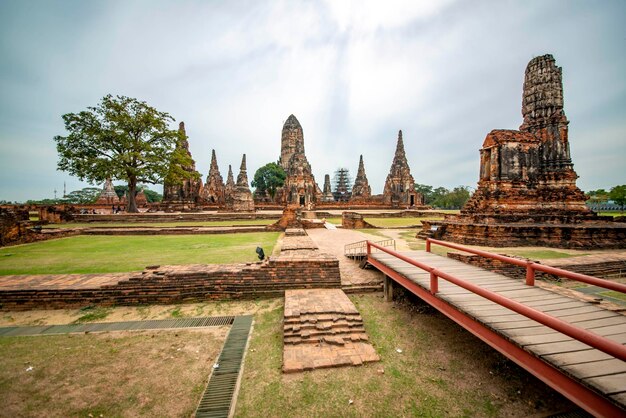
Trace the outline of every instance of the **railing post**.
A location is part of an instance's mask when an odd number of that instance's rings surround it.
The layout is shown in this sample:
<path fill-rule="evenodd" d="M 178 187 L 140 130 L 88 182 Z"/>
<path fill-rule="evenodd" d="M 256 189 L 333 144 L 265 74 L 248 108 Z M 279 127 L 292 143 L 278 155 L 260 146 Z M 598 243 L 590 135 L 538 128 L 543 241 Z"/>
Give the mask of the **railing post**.
<path fill-rule="evenodd" d="M 366 253 L 367 251 L 367 258 L 368 256 L 368 259 L 371 254 L 371 247 L 370 242 L 368 239 L 366 242 L 367 249 Z"/>
<path fill-rule="evenodd" d="M 535 280 L 535 271 L 533 267 L 533 263 L 532 262 L 528 262 L 526 268 L 526 285 L 530 286 L 534 286 Z"/>
<path fill-rule="evenodd" d="M 430 273 L 430 291 L 433 295 L 434 294 L 438 293 L 438 277 L 432 270 Z"/>
<path fill-rule="evenodd" d="M 427 252 L 431 252 L 431 244 L 430 239 L 427 238 L 426 241 L 426 247 L 425 251 Z"/>

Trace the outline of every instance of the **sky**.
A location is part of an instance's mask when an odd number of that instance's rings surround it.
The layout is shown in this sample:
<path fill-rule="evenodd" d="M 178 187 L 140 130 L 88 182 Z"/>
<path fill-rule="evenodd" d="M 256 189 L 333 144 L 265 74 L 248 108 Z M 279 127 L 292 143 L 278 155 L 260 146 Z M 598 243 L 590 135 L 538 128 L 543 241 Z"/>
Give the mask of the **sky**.
<path fill-rule="evenodd" d="M 479 168 L 479 148 L 491 129 L 517 129 L 521 123 L 521 98 L 525 67 L 531 58 L 550 52 L 563 70 L 565 112 L 568 118 L 571 153 L 580 189 L 592 190 L 626 183 L 626 9 L 626 1 L 428 1 L 189 1 L 129 0 L 61 1 L 1 0 L 0 5 L 0 200 L 21 201 L 61 196 L 65 182 L 68 192 L 91 186 L 57 169 L 58 158 L 53 137 L 66 134 L 61 115 L 93 107 L 107 94 L 131 96 L 173 116 L 177 123 L 184 120 L 193 158 L 205 180 L 208 173 L 212 149 L 216 150 L 218 164 L 224 178 L 231 163 L 236 177 L 242 154 L 247 154 L 249 180 L 258 168 L 279 158 L 282 124 L 293 113 L 303 126 L 306 153 L 318 183 L 343 166 L 355 177 L 361 153 L 373 194 L 381 193 L 393 158 L 398 132 L 401 128 L 411 173 L 417 183 L 450 188 L 460 185 L 476 187 Z"/>

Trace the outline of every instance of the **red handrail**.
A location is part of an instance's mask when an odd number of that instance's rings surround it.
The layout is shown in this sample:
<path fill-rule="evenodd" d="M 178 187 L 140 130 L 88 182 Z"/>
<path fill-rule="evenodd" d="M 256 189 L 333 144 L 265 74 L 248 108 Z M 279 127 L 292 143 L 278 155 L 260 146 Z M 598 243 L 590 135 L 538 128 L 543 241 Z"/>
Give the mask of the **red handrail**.
<path fill-rule="evenodd" d="M 520 260 L 510 257 L 492 253 L 455 244 L 430 238 L 426 239 L 426 251 L 430 252 L 431 243 L 470 253 L 524 267 L 527 269 L 526 280 L 526 284 L 530 285 L 534 285 L 534 271 L 539 271 L 601 287 L 623 293 L 626 293 L 626 285 L 595 277 L 573 272 L 529 261 Z"/>
<path fill-rule="evenodd" d="M 431 293 L 435 294 L 438 290 L 437 277 L 440 277 L 450 282 L 468 290 L 544 325 L 619 359 L 626 361 L 626 347 L 614 341 L 598 335 L 587 330 L 573 325 L 560 319 L 522 304 L 516 301 L 458 278 L 418 261 L 409 258 L 392 250 L 387 249 L 369 241 L 367 243 L 367 253 L 369 258 L 371 255 L 371 247 L 376 248 L 412 265 L 430 273 Z"/>

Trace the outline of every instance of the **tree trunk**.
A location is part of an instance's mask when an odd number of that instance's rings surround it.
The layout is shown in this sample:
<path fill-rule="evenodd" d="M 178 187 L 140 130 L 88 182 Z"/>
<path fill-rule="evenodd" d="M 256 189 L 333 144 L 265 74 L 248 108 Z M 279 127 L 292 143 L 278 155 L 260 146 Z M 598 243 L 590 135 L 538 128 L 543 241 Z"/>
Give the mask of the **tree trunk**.
<path fill-rule="evenodd" d="M 129 187 L 128 195 L 129 193 L 128 199 L 127 212 L 132 213 L 137 213 L 139 212 L 137 208 L 135 197 L 136 193 L 136 186 L 137 180 L 134 178 L 130 178 L 128 184 L 128 189 Z"/>

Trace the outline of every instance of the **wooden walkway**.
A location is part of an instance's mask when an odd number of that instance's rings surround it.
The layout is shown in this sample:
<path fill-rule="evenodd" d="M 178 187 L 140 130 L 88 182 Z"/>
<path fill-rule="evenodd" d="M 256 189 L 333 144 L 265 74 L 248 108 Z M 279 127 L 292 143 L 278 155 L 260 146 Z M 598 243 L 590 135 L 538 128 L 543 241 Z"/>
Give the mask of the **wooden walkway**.
<path fill-rule="evenodd" d="M 538 359 L 556 369 L 565 377 L 588 389 L 616 406 L 620 416 L 626 416 L 626 362 L 589 346 L 581 342 L 440 278 L 439 291 L 435 296 L 430 293 L 430 274 L 385 252 L 375 252 L 370 255 L 369 262 L 404 287 L 416 287 L 412 291 L 427 301 L 470 331 L 534 374 L 584 408 L 578 394 L 563 393 L 558 384 L 553 384 L 533 368 L 525 364 L 524 356 L 530 354 L 528 361 L 532 362 Z M 626 345 L 626 316 L 603 309 L 593 304 L 572 299 L 537 287 L 527 286 L 522 277 L 517 280 L 424 251 L 401 252 L 401 254 L 412 259 L 521 303 L 621 344 Z M 520 352 L 499 348 L 481 335 L 481 327 L 520 348 Z M 594 414 L 605 415 L 595 409 Z M 466 318 L 456 315 L 455 310 Z"/>

